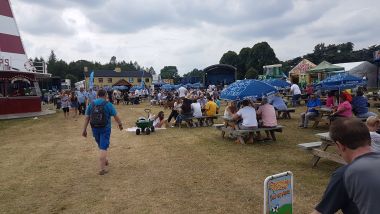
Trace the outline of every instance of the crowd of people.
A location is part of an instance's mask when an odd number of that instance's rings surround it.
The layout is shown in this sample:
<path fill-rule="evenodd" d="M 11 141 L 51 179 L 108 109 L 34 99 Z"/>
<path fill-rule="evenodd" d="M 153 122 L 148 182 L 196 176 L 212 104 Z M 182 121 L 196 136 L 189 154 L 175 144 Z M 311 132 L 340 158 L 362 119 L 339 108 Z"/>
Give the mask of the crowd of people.
<path fill-rule="evenodd" d="M 380 191 L 380 171 L 376 169 L 380 166 L 380 135 L 378 131 L 380 127 L 380 118 L 374 113 L 368 111 L 368 105 L 362 91 L 358 90 L 353 98 L 349 92 L 340 93 L 337 100 L 335 93 L 329 93 L 324 106 L 333 110 L 331 115 L 330 136 L 337 146 L 338 152 L 348 164 L 336 170 L 331 179 L 321 200 L 315 208 L 312 214 L 323 213 L 334 213 L 340 210 L 344 213 L 376 213 L 379 208 L 376 197 Z M 106 91 L 98 90 L 96 100 L 94 91 L 86 92 L 82 89 L 77 92 L 63 93 L 61 98 L 62 102 L 62 108 L 67 110 L 69 106 L 84 110 L 88 103 L 85 113 L 86 117 L 82 135 L 87 138 L 87 126 L 91 123 L 93 135 L 100 151 L 100 175 L 106 174 L 108 165 L 107 152 L 111 131 L 111 117 L 115 118 L 120 130 L 124 129 L 115 109 L 110 101 Z M 189 117 L 201 119 L 205 116 L 217 115 L 220 110 L 219 90 L 210 88 L 205 90 L 183 88 L 176 91 L 157 91 L 152 94 L 152 105 L 164 102 L 173 102 L 170 115 L 166 120 L 163 110 L 150 118 L 154 121 L 154 126 L 158 128 L 164 126 L 175 125 Z M 238 102 L 229 102 L 224 112 L 224 117 L 231 128 L 245 130 L 254 129 L 258 127 L 272 127 L 277 126 L 277 119 L 276 110 L 286 109 L 287 105 L 279 93 L 269 97 L 263 97 L 258 103 L 251 100 L 245 100 Z M 324 105 L 317 94 L 310 93 L 305 112 L 301 113 L 300 127 L 307 128 L 308 120 L 318 114 L 317 109 Z M 100 122 L 91 118 L 100 108 L 106 115 L 105 125 L 97 127 Z M 365 124 L 352 116 L 368 117 Z M 197 126 L 206 121 L 199 120 L 191 126 Z M 248 140 L 253 141 L 253 133 Z M 261 138 L 259 132 L 256 137 Z M 270 138 L 267 132 L 265 137 Z"/>

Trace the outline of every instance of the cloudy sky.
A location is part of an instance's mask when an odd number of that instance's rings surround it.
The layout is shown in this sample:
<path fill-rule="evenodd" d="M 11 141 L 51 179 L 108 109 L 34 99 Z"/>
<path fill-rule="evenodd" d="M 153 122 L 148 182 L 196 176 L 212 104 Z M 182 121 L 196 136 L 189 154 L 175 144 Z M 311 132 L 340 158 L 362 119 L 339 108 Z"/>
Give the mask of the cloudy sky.
<path fill-rule="evenodd" d="M 202 69 L 218 62 L 222 55 L 229 50 L 238 52 L 244 47 L 252 47 L 256 42 L 267 41 L 271 46 L 280 60 L 286 60 L 312 52 L 315 45 L 322 42 L 328 44 L 352 41 L 355 45 L 355 50 L 379 43 L 380 39 L 379 15 L 380 1 L 375 0 L 212 0 L 49 0 L 11 0 L 13 8 L 28 57 L 49 57 L 50 50 L 54 50 L 58 58 L 68 62 L 81 59 L 93 61 L 108 62 L 112 56 L 116 56 L 117 60 L 136 61 L 142 66 L 147 67 L 153 66 L 157 72 L 165 65 L 176 65 L 181 75 L 195 68 Z"/>

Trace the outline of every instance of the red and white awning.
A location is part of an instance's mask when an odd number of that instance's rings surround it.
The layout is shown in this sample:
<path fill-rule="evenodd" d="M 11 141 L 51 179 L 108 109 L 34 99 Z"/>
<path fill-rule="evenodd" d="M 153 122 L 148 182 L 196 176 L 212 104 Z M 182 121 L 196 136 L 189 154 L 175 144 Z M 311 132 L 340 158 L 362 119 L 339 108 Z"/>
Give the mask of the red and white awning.
<path fill-rule="evenodd" d="M 15 18 L 14 18 L 11 6 L 9 0 L 0 0 L 0 62 L 0 70 L 19 71 L 31 72 L 33 69 L 33 67 L 29 61 L 25 52 L 24 48 Z"/>

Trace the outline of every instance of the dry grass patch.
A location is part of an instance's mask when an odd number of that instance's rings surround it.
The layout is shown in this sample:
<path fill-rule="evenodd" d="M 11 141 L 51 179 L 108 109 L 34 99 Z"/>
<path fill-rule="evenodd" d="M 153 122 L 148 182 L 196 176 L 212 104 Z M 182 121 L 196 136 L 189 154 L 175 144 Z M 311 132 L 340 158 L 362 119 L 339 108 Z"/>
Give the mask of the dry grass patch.
<path fill-rule="evenodd" d="M 340 165 L 323 159 L 315 170 L 310 167 L 311 155 L 299 150 L 296 145 L 317 140 L 314 134 L 328 130 L 322 127 L 318 130 L 297 128 L 299 114 L 302 108 L 295 113 L 292 120 L 280 120 L 280 124 L 285 126 L 284 132 L 278 134 L 278 142 L 265 142 L 244 146 L 234 144 L 229 140 L 221 138 L 220 132 L 210 127 L 160 130 L 148 136 L 144 135 L 137 136 L 132 132 L 118 131 L 115 123 L 112 131 L 110 153 L 110 172 L 104 176 L 98 176 L 97 149 L 91 136 L 85 139 L 80 136 L 84 118 L 64 120 L 61 112 L 55 115 L 42 117 L 37 120 L 27 119 L 0 122 L 0 180 L 1 184 L 0 199 L 0 213 L 219 213 L 259 213 L 262 209 L 263 182 L 266 176 L 288 170 L 295 174 L 295 213 L 306 213 L 311 211 L 320 198 L 331 174 Z M 119 114 L 128 127 L 132 127 L 139 116 L 145 116 L 144 108 L 148 107 L 145 103 L 135 106 L 116 106 Z M 152 107 L 153 111 L 157 113 L 162 108 Z M 166 117 L 170 113 L 166 110 Z"/>

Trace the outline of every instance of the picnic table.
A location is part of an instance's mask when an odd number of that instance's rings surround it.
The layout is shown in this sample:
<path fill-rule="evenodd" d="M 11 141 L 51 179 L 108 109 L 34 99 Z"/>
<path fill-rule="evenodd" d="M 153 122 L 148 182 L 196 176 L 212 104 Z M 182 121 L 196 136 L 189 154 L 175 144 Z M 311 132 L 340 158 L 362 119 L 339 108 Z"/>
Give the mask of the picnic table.
<path fill-rule="evenodd" d="M 309 151 L 314 155 L 312 159 L 312 167 L 315 167 L 318 163 L 320 159 L 321 158 L 325 158 L 341 164 L 346 164 L 346 163 L 340 155 L 335 152 L 330 151 L 326 151 L 329 146 L 334 146 L 335 144 L 332 140 L 329 135 L 329 132 L 326 132 L 322 133 L 315 134 L 320 138 L 320 142 L 315 142 L 300 144 L 298 144 L 298 146 L 305 150 Z"/>
<path fill-rule="evenodd" d="M 259 127 L 254 129 L 248 130 L 236 130 L 229 126 L 230 123 L 235 122 L 235 120 L 222 116 L 224 117 L 220 117 L 224 120 L 224 124 L 216 124 L 214 127 L 220 130 L 221 130 L 222 136 L 224 138 L 226 133 L 228 133 L 235 137 L 237 137 L 241 144 L 245 144 L 243 137 L 249 134 L 250 133 L 254 133 L 262 131 L 269 131 L 270 134 L 273 141 L 277 141 L 276 140 L 275 132 L 282 132 L 282 130 L 284 127 L 280 125 L 278 125 L 275 127 L 266 128 L 262 127 L 261 128 Z"/>
<path fill-rule="evenodd" d="M 314 120 L 313 128 L 316 128 L 320 122 L 326 122 L 328 125 L 330 121 L 328 117 L 333 113 L 333 110 L 330 108 L 322 107 L 320 108 L 316 108 L 314 109 L 318 111 L 318 116 L 312 119 L 313 120 Z"/>

